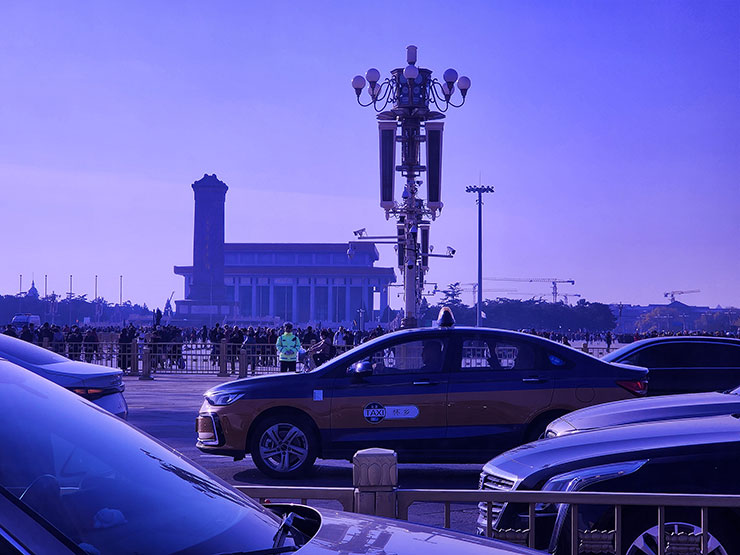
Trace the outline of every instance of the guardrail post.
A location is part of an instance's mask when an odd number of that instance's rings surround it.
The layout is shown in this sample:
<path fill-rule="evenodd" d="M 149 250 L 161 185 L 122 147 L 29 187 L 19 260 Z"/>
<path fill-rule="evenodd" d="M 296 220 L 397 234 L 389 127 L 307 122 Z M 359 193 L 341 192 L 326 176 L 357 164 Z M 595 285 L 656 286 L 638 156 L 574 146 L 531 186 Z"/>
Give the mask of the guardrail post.
<path fill-rule="evenodd" d="M 227 339 L 221 339 L 219 346 L 219 372 L 218 376 L 223 377 L 227 376 Z"/>
<path fill-rule="evenodd" d="M 139 380 L 154 380 L 151 376 L 151 358 L 150 353 L 151 349 L 149 344 L 145 344 L 143 348 L 142 359 L 142 372 L 140 377 L 139 375 Z"/>
<path fill-rule="evenodd" d="M 389 449 L 371 448 L 358 451 L 353 456 L 353 481 L 355 501 L 355 512 L 372 515 L 395 518 L 397 505 L 396 494 L 398 482 L 397 465 L 397 456 L 395 452 Z"/>
<path fill-rule="evenodd" d="M 239 369 L 238 378 L 242 378 L 246 377 L 247 373 L 247 358 L 245 349 L 239 349 Z"/>
<path fill-rule="evenodd" d="M 42 346 L 43 348 L 48 350 L 49 348 L 49 339 L 48 337 L 44 337 L 42 341 Z"/>
<path fill-rule="evenodd" d="M 124 353 L 125 365 L 130 365 L 131 370 L 130 375 L 135 376 L 139 374 L 138 349 L 138 342 L 135 337 L 129 345 L 130 352 L 127 357 Z"/>

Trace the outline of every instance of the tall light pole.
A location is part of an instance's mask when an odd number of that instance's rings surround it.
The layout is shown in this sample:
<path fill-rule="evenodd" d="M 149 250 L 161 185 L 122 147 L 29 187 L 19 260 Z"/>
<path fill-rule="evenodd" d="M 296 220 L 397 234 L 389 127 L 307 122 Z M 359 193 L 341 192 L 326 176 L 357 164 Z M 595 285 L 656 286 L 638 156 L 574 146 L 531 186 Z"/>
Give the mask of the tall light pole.
<path fill-rule="evenodd" d="M 485 186 L 480 185 L 476 186 L 470 186 L 466 187 L 466 192 L 477 193 L 478 217 L 478 268 L 477 293 L 476 326 L 481 328 L 482 324 L 482 296 L 483 292 L 482 261 L 482 207 L 483 203 L 482 198 L 483 193 L 494 193 L 494 188 L 490 186 Z"/>
<path fill-rule="evenodd" d="M 428 253 L 429 223 L 426 216 L 434 220 L 442 208 L 441 195 L 442 121 L 448 108 L 462 106 L 471 83 L 468 77 L 458 77 L 458 72 L 450 68 L 443 73 L 443 83 L 432 76 L 432 70 L 417 67 L 417 46 L 407 46 L 407 67 L 391 70 L 391 77 L 381 80 L 380 72 L 372 67 L 364 76 L 358 75 L 351 80 L 360 106 L 372 106 L 377 113 L 380 141 L 380 204 L 388 217 L 392 215 L 397 218 L 398 262 L 404 276 L 404 318 L 401 327 L 416 327 L 424 280 L 429 256 L 448 256 Z M 395 200 L 394 185 L 396 170 L 406 179 L 400 203 Z M 423 172 L 427 172 L 427 190 L 426 201 L 418 196 L 422 182 L 419 178 Z M 401 142 L 402 159 L 400 166 L 395 166 L 396 142 Z M 452 101 L 456 83 L 462 96 L 458 105 Z M 426 144 L 426 165 L 421 165 L 421 142 Z M 363 103 L 361 95 L 367 83 L 369 100 Z M 421 234 L 421 245 L 418 240 Z"/>

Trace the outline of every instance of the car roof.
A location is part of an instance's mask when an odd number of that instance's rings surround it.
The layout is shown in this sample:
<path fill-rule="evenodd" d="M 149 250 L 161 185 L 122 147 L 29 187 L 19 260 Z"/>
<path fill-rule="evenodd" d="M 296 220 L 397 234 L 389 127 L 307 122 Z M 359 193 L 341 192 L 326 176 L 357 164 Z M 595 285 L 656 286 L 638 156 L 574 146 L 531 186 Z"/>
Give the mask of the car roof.
<path fill-rule="evenodd" d="M 669 336 L 650 338 L 639 340 L 627 345 L 634 347 L 638 347 L 655 344 L 666 343 L 695 342 L 707 342 L 728 344 L 740 346 L 740 339 L 714 336 L 703 336 L 692 335 L 688 336 Z"/>

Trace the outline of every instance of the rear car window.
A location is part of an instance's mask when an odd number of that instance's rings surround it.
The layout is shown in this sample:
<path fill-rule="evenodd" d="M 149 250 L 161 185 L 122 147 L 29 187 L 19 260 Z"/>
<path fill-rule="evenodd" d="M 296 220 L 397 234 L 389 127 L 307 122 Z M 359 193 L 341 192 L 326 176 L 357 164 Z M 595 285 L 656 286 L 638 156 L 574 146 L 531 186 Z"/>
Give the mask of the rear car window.
<path fill-rule="evenodd" d="M 500 370 L 530 370 L 535 368 L 535 350 L 530 344 L 499 338 L 472 338 L 463 340 L 461 369 L 489 370 L 493 371 Z"/>

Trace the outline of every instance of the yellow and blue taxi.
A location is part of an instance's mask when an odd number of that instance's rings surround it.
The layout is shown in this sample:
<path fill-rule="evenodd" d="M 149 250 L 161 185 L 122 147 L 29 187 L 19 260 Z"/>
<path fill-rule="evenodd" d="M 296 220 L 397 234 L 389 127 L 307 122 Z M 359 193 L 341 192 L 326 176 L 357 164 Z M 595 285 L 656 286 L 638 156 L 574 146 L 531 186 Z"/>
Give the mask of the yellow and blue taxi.
<path fill-rule="evenodd" d="M 640 367 L 602 361 L 585 353 L 536 336 L 500 329 L 446 326 L 437 328 L 408 329 L 388 334 L 357 347 L 307 373 L 253 377 L 222 384 L 207 391 L 197 419 L 197 447 L 203 452 L 228 456 L 238 460 L 250 453 L 258 469 L 273 477 L 295 477 L 312 468 L 316 458 L 350 459 L 359 448 L 380 447 L 396 450 L 400 462 L 484 462 L 493 455 L 541 436 L 550 420 L 576 409 L 600 403 L 645 395 L 648 371 Z"/>

